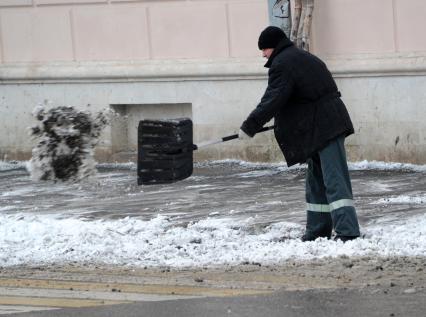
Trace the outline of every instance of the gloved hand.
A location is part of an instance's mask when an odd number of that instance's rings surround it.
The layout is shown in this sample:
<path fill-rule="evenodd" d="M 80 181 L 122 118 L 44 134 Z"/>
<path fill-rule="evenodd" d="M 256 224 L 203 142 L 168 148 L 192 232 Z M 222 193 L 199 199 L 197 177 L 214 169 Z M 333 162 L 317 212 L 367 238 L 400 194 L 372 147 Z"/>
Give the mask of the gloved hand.
<path fill-rule="evenodd" d="M 241 140 L 248 140 L 252 138 L 251 136 L 247 135 L 244 131 L 240 129 L 238 134 L 238 138 Z"/>

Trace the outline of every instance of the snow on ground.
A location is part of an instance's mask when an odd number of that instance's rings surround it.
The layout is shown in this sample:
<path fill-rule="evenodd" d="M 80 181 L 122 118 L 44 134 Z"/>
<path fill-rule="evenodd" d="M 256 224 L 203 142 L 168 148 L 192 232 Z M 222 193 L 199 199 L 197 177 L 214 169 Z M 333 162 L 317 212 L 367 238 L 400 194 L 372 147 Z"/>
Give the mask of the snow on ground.
<path fill-rule="evenodd" d="M 403 195 L 399 195 L 399 196 L 383 198 L 377 201 L 376 203 L 379 204 L 426 204 L 426 195 L 411 196 Z"/>
<path fill-rule="evenodd" d="M 348 164 L 349 170 L 369 170 L 396 171 L 401 170 L 421 172 L 426 172 L 426 165 L 419 165 L 407 163 L 392 162 L 370 161 L 365 160 L 358 162 L 349 162 Z M 307 167 L 304 165 L 295 165 L 291 167 L 287 167 L 286 162 L 272 163 L 257 163 L 247 162 L 238 160 L 228 159 L 224 159 L 226 160 L 211 161 L 204 163 L 198 163 L 199 165 L 208 164 L 206 165 L 217 164 L 236 164 L 247 167 L 274 167 L 282 171 L 289 170 L 301 169 Z"/>
<path fill-rule="evenodd" d="M 386 171 L 399 170 L 404 170 L 420 172 L 426 172 L 426 165 L 418 165 L 406 163 L 391 162 L 369 161 L 365 161 L 350 163 L 348 165 L 350 170 L 382 170 Z"/>
<path fill-rule="evenodd" d="M 298 240 L 304 228 L 296 224 L 282 222 L 273 224 L 253 233 L 249 224 L 254 220 L 250 217 L 238 224 L 234 220 L 223 218 L 208 218 L 185 226 L 173 226 L 168 218 L 160 215 L 148 221 L 131 218 L 103 221 L 86 221 L 82 219 L 54 217 L 50 215 L 17 214 L 0 216 L 0 266 L 34 263 L 84 262 L 142 266 L 170 266 L 174 267 L 193 266 L 211 266 L 229 264 L 234 265 L 244 263 L 278 264 L 290 260 L 307 260 L 326 257 L 375 255 L 380 256 L 426 256 L 426 215 L 421 215 L 392 225 L 371 227 L 364 230 L 366 238 L 345 243 L 323 240 L 313 242 L 303 243 Z M 287 238 L 280 242 L 283 235 Z"/>
<path fill-rule="evenodd" d="M 14 170 L 25 169 L 27 166 L 28 162 L 24 162 L 12 161 L 13 162 L 0 161 L 0 172 L 3 171 L 10 171 Z"/>
<path fill-rule="evenodd" d="M 264 226 L 259 226 L 255 215 L 243 215 L 237 219 L 232 217 L 233 210 L 229 211 L 228 216 L 217 212 L 213 208 L 209 214 L 198 220 L 176 224 L 172 216 L 159 213 L 148 219 L 141 219 L 137 217 L 128 217 L 112 219 L 86 218 L 62 210 L 56 214 L 47 214 L 31 212 L 10 212 L 14 207 L 1 204 L 0 209 L 0 266 L 8 266 L 24 264 L 45 264 L 71 262 L 86 263 L 84 262 L 142 266 L 170 266 L 174 267 L 232 265 L 244 263 L 279 264 L 290 260 L 295 261 L 329 257 L 370 255 L 377 256 L 426 256 L 426 213 L 421 213 L 391 222 L 374 222 L 363 228 L 364 238 L 345 243 L 337 242 L 320 239 L 316 241 L 303 243 L 299 241 L 304 229 L 300 223 L 278 221 Z M 424 166 L 405 164 L 373 162 L 350 163 L 351 169 L 358 170 L 369 169 L 426 171 Z M 237 164 L 261 168 L 255 171 L 241 174 L 239 178 L 263 176 L 268 173 L 264 168 L 275 167 L 270 174 L 288 169 L 284 164 L 257 164 L 226 160 L 212 164 Z M 390 195 L 379 200 L 379 204 L 394 204 L 403 203 L 424 204 L 426 196 L 420 194 L 416 196 L 405 195 L 395 196 Z M 5 171 L 23 168 L 26 164 L 0 162 L 0 171 Z M 0 199 L 14 195 L 22 195 L 18 188 L 0 194 Z M 131 163 L 126 165 L 102 165 L 101 168 L 135 168 Z M 277 199 L 269 201 L 270 205 L 279 205 L 284 203 Z"/>
<path fill-rule="evenodd" d="M 420 172 L 426 172 L 426 165 L 418 165 L 406 163 L 391 162 L 369 161 L 365 161 L 358 162 L 350 162 L 348 165 L 350 170 L 386 170 L 390 171 L 395 170 L 410 170 Z M 273 163 L 255 163 L 229 159 L 212 161 L 195 163 L 196 166 L 206 166 L 218 164 L 236 164 L 247 167 L 263 167 L 267 168 L 274 167 L 282 171 L 293 169 L 305 168 L 305 165 L 296 165 L 289 168 L 286 166 L 285 162 Z M 4 171 L 28 168 L 29 162 L 11 161 L 13 162 L 0 161 L 0 171 Z M 101 163 L 97 165 L 98 168 L 117 169 L 129 169 L 136 170 L 136 163 L 128 162 L 130 163 Z M 275 170 L 270 172 L 275 174 Z"/>

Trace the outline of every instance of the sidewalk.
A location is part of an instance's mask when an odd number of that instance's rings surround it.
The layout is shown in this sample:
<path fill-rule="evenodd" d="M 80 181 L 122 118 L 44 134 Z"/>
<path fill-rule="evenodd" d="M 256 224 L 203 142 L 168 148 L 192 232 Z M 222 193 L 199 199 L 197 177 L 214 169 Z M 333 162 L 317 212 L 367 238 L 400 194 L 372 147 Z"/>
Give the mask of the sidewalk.
<path fill-rule="evenodd" d="M 233 267 L 174 269 L 165 268 L 151 269 L 108 267 L 17 267 L 0 270 L 0 314 L 30 312 L 21 316 L 174 316 L 178 317 L 195 316 L 284 316 L 322 316 L 326 313 L 331 316 L 392 316 L 422 316 L 422 309 L 426 309 L 426 267 L 424 258 L 391 258 L 385 259 L 344 257 L 331 260 L 323 260 L 312 262 L 295 262 L 280 266 L 262 266 L 250 264 Z"/>

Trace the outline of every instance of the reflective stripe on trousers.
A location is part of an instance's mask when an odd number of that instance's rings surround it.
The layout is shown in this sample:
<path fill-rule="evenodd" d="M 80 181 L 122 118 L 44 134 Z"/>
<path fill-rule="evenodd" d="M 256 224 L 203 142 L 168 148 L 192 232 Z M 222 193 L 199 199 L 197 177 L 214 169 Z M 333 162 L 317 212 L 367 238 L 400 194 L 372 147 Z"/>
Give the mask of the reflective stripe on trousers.
<path fill-rule="evenodd" d="M 346 156 L 344 145 L 345 138 L 342 136 L 332 141 L 324 148 L 313 155 L 307 160 L 308 166 L 306 178 L 306 190 L 307 216 L 306 231 L 307 235 L 313 238 L 320 237 L 330 237 L 333 229 L 338 236 L 359 236 L 359 226 L 353 200 L 352 190 L 349 172 L 347 167 Z"/>
<path fill-rule="evenodd" d="M 317 204 L 307 203 L 307 209 L 308 211 L 319 212 L 331 212 L 334 210 L 344 207 L 354 207 L 354 204 L 352 199 L 343 199 L 336 201 L 329 204 Z"/>

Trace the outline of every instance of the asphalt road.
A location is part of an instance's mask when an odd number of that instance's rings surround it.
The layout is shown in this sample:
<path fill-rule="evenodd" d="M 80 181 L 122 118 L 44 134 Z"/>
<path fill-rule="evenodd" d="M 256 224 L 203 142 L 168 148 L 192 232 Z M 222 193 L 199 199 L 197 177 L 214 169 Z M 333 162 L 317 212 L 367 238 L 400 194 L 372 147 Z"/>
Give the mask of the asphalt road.
<path fill-rule="evenodd" d="M 361 290 L 338 289 L 330 290 L 286 291 L 278 291 L 269 295 L 263 295 L 236 297 L 191 299 L 184 299 L 176 301 L 142 302 L 133 304 L 106 306 L 91 308 L 68 309 L 26 313 L 12 316 L 37 316 L 50 317 L 59 316 L 80 317 L 84 316 L 99 317 L 115 316 L 138 317 L 142 316 L 169 317 L 186 317 L 190 316 L 205 317 L 216 317 L 220 316 L 233 317 L 271 317 L 340 316 L 344 317 L 367 316 L 426 316 L 426 294 L 424 290 L 418 291 L 396 287 L 388 288 L 381 288 L 373 287 Z"/>

